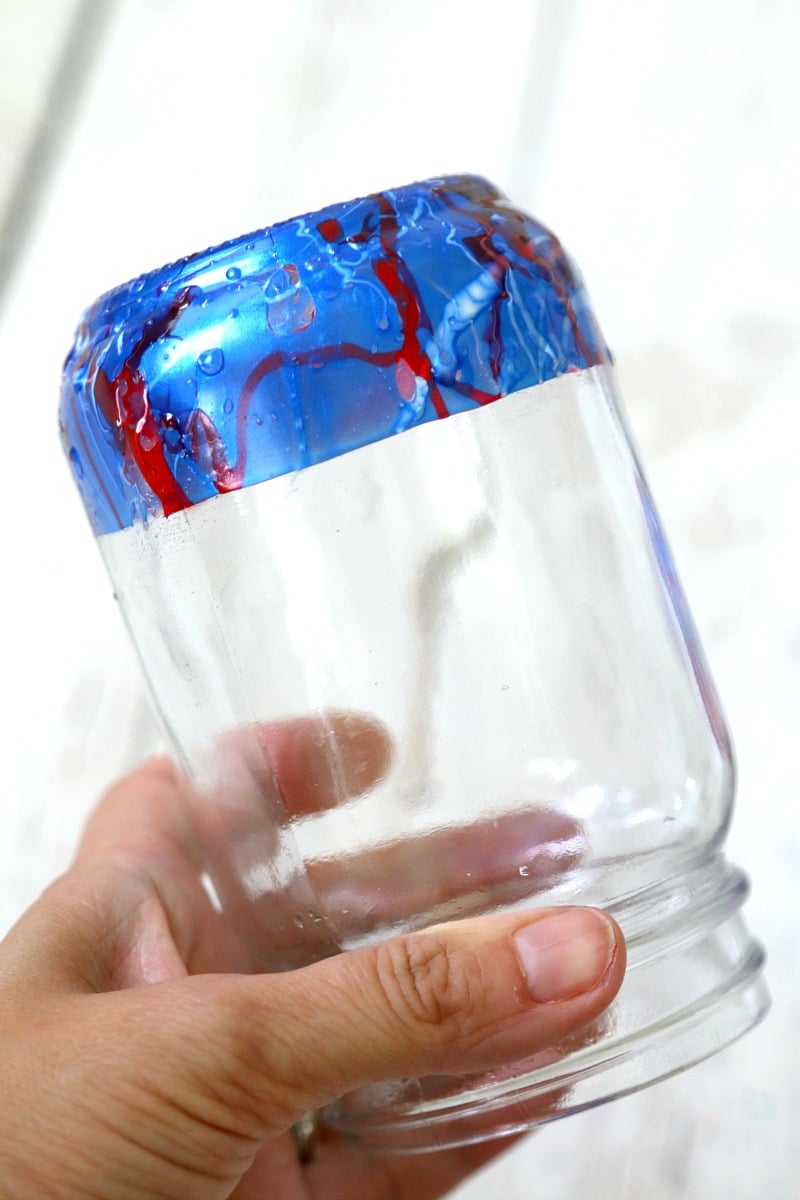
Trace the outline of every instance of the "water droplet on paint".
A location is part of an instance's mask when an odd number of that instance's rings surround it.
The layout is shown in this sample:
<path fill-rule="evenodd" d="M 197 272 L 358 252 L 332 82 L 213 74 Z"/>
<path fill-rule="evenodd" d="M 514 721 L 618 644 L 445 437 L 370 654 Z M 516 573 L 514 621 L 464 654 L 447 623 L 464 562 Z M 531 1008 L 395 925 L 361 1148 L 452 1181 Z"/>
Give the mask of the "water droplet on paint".
<path fill-rule="evenodd" d="M 217 348 L 213 348 L 202 352 L 197 358 L 197 366 L 206 376 L 213 376 L 217 374 L 221 371 L 224 364 L 224 355 L 221 349 Z"/>
<path fill-rule="evenodd" d="M 286 263 L 272 271 L 264 287 L 267 304 L 267 323 L 272 332 L 281 335 L 300 332 L 309 326 L 316 316 L 314 301 L 310 293 L 301 283 L 298 269 L 294 263 Z"/>
<path fill-rule="evenodd" d="M 381 330 L 385 330 L 389 328 L 389 319 L 385 315 L 380 317 L 377 321 L 377 328 Z"/>
<path fill-rule="evenodd" d="M 231 281 L 238 280 L 241 276 L 241 272 L 240 268 L 232 266 L 226 272 L 226 278 Z"/>
<path fill-rule="evenodd" d="M 529 868 L 527 865 L 519 866 L 519 875 L 526 878 L 529 874 Z"/>
<path fill-rule="evenodd" d="M 223 410 L 226 414 L 230 414 L 233 410 L 233 403 L 231 399 L 226 399 L 223 405 Z"/>
<path fill-rule="evenodd" d="M 295 264 L 289 263 L 284 266 L 279 267 L 272 271 L 264 286 L 264 291 L 269 301 L 283 297 L 288 292 L 299 286 L 299 275 Z"/>

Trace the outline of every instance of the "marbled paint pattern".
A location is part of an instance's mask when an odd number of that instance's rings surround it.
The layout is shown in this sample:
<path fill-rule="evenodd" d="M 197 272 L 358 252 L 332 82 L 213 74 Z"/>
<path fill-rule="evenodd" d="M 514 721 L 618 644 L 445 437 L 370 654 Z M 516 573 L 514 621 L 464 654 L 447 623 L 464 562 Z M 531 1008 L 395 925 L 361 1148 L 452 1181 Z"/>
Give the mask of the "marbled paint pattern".
<path fill-rule="evenodd" d="M 494 186 L 475 176 L 430 179 L 285 222 L 166 266 L 102 296 L 85 314 L 64 367 L 61 413 L 62 438 L 94 529 L 100 535 L 157 516 L 167 516 L 206 499 L 312 465 L 423 423 L 488 404 L 512 392 L 609 359 L 608 351 L 592 314 L 581 278 L 553 234 L 510 204 Z"/>

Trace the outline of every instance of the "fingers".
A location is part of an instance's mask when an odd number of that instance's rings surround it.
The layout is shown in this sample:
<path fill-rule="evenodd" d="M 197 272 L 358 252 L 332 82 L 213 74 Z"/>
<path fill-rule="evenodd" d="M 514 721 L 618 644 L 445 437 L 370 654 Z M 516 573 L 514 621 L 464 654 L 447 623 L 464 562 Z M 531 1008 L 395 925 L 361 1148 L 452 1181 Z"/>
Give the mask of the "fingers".
<path fill-rule="evenodd" d="M 621 933 L 611 919 L 593 909 L 545 909 L 537 913 L 505 915 L 444 925 L 339 956 L 298 971 L 275 976 L 192 982 L 215 992 L 217 1002 L 204 1005 L 207 1040 L 213 1055 L 206 1068 L 216 1091 L 236 1088 L 270 1133 L 286 1128 L 303 1111 L 321 1106 L 365 1083 L 410 1076 L 479 1071 L 524 1058 L 558 1042 L 596 1018 L 615 996 L 624 974 L 625 954 Z"/>
<path fill-rule="evenodd" d="M 519 1137 L 494 1139 L 437 1152 L 411 1155 L 387 1154 L 370 1154 L 360 1146 L 344 1144 L 339 1137 L 328 1135 L 324 1128 L 312 1160 L 305 1169 L 312 1195 L 324 1195 L 326 1184 L 334 1170 L 346 1182 L 340 1194 L 350 1197 L 359 1197 L 371 1194 L 380 1197 L 404 1196 L 414 1200 L 436 1200 L 449 1194 L 452 1189 L 497 1156 L 506 1152 Z M 260 1200 L 269 1193 L 263 1188 L 252 1195 Z M 376 1176 L 380 1184 L 375 1187 Z"/>
<path fill-rule="evenodd" d="M 393 747 L 388 730 L 375 719 L 359 713 L 335 711 L 268 724 L 259 724 L 237 734 L 241 752 L 248 753 L 257 760 L 259 751 L 266 754 L 279 787 L 282 801 L 291 815 L 299 816 L 331 808 L 363 794 L 383 778 L 390 767 Z"/>
<path fill-rule="evenodd" d="M 303 815 L 345 802 L 369 789 L 382 777 L 391 762 L 392 747 L 388 733 L 380 723 L 361 714 L 332 712 L 237 730 L 227 741 L 223 757 L 245 767 L 255 777 L 258 815 L 262 822 L 270 816 L 266 799 L 277 780 L 281 800 L 291 816 Z M 87 822 L 76 856 L 76 862 L 123 857 L 154 860 L 175 852 L 200 871 L 206 861 L 200 838 L 203 815 L 199 810 L 199 799 L 169 759 L 161 756 L 142 765 L 112 786 Z"/>
<path fill-rule="evenodd" d="M 322 916 L 305 862 L 300 859 L 292 829 L 294 821 L 323 810 L 342 805 L 370 790 L 389 769 L 393 747 L 386 728 L 373 718 L 360 713 L 329 711 L 268 724 L 258 723 L 228 732 L 217 746 L 214 762 L 215 782 L 209 795 L 196 797 L 197 826 L 207 863 L 229 927 L 244 947 L 248 956 L 247 969 L 288 969 L 336 952 L 341 946 Z"/>
<path fill-rule="evenodd" d="M 286 970 L 326 957 L 363 938 L 485 912 L 489 893 L 491 907 L 513 904 L 532 896 L 572 868 L 584 853 L 584 837 L 574 818 L 543 808 L 504 814 L 482 822 L 438 829 L 411 838 L 398 826 L 394 841 L 306 862 L 290 862 L 295 843 L 290 821 L 342 804 L 365 793 L 381 781 L 391 764 L 392 746 L 386 727 L 363 713 L 329 712 L 267 725 L 256 724 L 229 733 L 219 749 L 220 786 L 210 803 L 198 805 L 198 821 L 211 875 L 229 922 L 251 954 L 251 969 Z M 362 828 L 354 817 L 353 833 Z"/>
<path fill-rule="evenodd" d="M 187 783 L 169 760 L 160 757 L 141 766 L 112 786 L 88 820 L 70 872 L 49 889 L 24 919 L 25 935 L 32 936 L 41 928 L 43 938 L 58 922 L 58 953 L 43 958 L 49 965 L 48 985 L 59 989 L 102 991 L 177 978 L 189 972 L 243 969 L 246 957 L 210 902 L 200 880 L 204 861 L 197 832 L 195 799 Z"/>
<path fill-rule="evenodd" d="M 90 861 L 155 860 L 178 855 L 198 870 L 202 868 L 203 859 L 198 838 L 192 795 L 188 784 L 168 758 L 160 756 L 141 765 L 110 788 L 88 819 L 75 856 L 76 864 Z"/>
<path fill-rule="evenodd" d="M 291 969 L 328 956 L 367 937 L 473 915 L 530 898 L 573 867 L 584 851 L 583 831 L 572 818 L 546 808 L 510 813 L 475 824 L 434 830 L 422 836 L 404 837 L 398 828 L 396 842 L 278 870 L 275 865 L 295 843 L 281 831 L 289 816 L 301 817 L 369 790 L 387 771 L 393 750 L 385 727 L 361 714 L 332 712 L 269 725 L 254 725 L 228 735 L 221 755 L 228 787 L 212 797 L 195 793 L 166 758 L 147 763 L 114 786 L 88 822 L 75 862 L 80 871 L 91 867 L 100 893 L 104 887 L 116 930 L 136 952 L 113 977 L 115 986 L 174 977 L 182 962 L 192 973 L 229 970 Z M 214 912 L 199 881 L 207 865 L 223 904 L 224 919 Z M 131 886 L 134 874 L 146 880 L 154 899 Z M 135 926 L 121 919 L 135 903 L 138 913 Z M 100 894 L 95 910 L 105 907 Z"/>
<path fill-rule="evenodd" d="M 584 850 L 584 839 L 579 824 L 566 815 L 542 809 L 513 813 L 475 824 L 434 830 L 424 836 L 404 837 L 398 828 L 395 842 L 332 858 L 308 862 L 304 873 L 290 876 L 281 888 L 268 886 L 258 895 L 251 881 L 271 878 L 264 868 L 276 852 L 267 842 L 264 819 L 218 808 L 207 815 L 205 839 L 213 878 L 229 921 L 249 948 L 255 970 L 289 970 L 329 955 L 366 937 L 387 936 L 399 927 L 417 928 L 449 919 L 479 915 L 490 906 L 511 905 L 530 898 L 576 865 Z"/>
<path fill-rule="evenodd" d="M 488 892 L 494 906 L 509 905 L 533 895 L 540 889 L 577 864 L 585 848 L 581 828 L 572 818 L 555 811 L 535 809 L 503 815 L 472 824 L 436 830 L 423 836 L 399 838 L 395 843 L 335 860 L 322 860 L 309 866 L 309 878 L 331 929 L 350 939 L 411 919 L 427 924 L 453 916 L 476 915 L 486 909 Z M 340 914 L 347 913 L 347 920 L 342 922 Z"/>
<path fill-rule="evenodd" d="M 518 1141 L 520 1136 L 500 1138 L 437 1152 L 410 1155 L 373 1153 L 363 1147 L 346 1142 L 322 1124 L 318 1131 L 311 1160 L 302 1167 L 302 1196 L 326 1196 L 334 1200 L 374 1197 L 378 1200 L 404 1197 L 408 1200 L 437 1200 L 449 1194 L 458 1184 Z M 278 1165 L 283 1158 L 289 1171 L 296 1163 L 297 1148 L 287 1135 L 286 1140 L 272 1138 L 262 1150 L 234 1193 L 235 1200 L 262 1200 L 273 1195 Z"/>
<path fill-rule="evenodd" d="M 289 819 L 345 801 L 371 787 L 386 769 L 391 757 L 391 741 L 382 725 L 358 714 L 333 712 L 235 730 L 221 744 L 217 764 L 226 787 L 212 796 L 196 792 L 165 757 L 146 763 L 113 786 L 89 819 L 76 855 L 73 876 L 93 893 L 89 907 L 112 931 L 124 956 L 105 954 L 117 964 L 104 983 L 91 971 L 94 987 L 123 986 L 175 977 L 183 964 L 192 973 L 287 965 L 280 946 L 289 945 L 293 962 L 307 962 L 339 949 L 317 919 L 313 937 L 300 935 L 296 918 L 315 904 L 300 863 L 282 892 L 260 897 L 257 880 L 270 877 L 270 865 L 278 852 L 281 829 Z M 214 912 L 199 879 L 208 864 L 225 902 L 226 922 Z M 240 934 L 249 936 L 251 950 L 243 946 Z M 92 941 L 106 933 L 96 927 Z"/>
<path fill-rule="evenodd" d="M 227 732 L 218 744 L 215 761 L 221 802 L 262 817 L 269 813 L 278 825 L 288 817 L 299 817 L 338 806 L 365 793 L 384 777 L 391 764 L 393 749 L 391 737 L 383 724 L 369 715 L 355 712 L 330 710 L 269 723 L 259 722 Z"/>

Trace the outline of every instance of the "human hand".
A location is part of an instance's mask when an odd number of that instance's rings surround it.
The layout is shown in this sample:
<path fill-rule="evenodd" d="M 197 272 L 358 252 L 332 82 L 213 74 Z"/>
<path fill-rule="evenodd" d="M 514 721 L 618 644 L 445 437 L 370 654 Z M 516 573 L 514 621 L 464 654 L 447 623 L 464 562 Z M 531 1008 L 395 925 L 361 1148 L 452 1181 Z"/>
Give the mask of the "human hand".
<path fill-rule="evenodd" d="M 517 905 L 566 882 L 586 852 L 586 838 L 579 821 L 556 808 L 533 804 L 521 810 L 494 811 L 489 801 L 483 814 L 463 814 L 463 823 L 449 823 L 438 811 L 438 821 L 423 831 L 383 809 L 397 805 L 397 796 L 379 791 L 390 772 L 406 780 L 411 772 L 395 761 L 397 752 L 387 728 L 368 713 L 329 710 L 270 723 L 254 723 L 226 733 L 219 743 L 204 795 L 195 796 L 193 821 L 216 892 L 241 945 L 245 970 L 283 971 L 338 952 L 343 947 L 488 911 Z M 336 851 L 298 861 L 293 826 L 330 809 L 350 809 L 325 837 L 325 847 L 336 844 Z M 374 822 L 376 805 L 380 812 L 377 837 Z"/>
<path fill-rule="evenodd" d="M 159 759 L 117 783 L 90 821 L 74 864 L 22 918 L 0 947 L 0 1189 L 7 1200 L 56 1197 L 60 1200 L 223 1200 L 353 1200 L 434 1200 L 497 1151 L 497 1143 L 401 1159 L 364 1153 L 324 1130 L 310 1162 L 301 1165 L 289 1130 L 301 1115 L 364 1083 L 393 1078 L 484 1070 L 531 1055 L 575 1033 L 603 1012 L 622 982 L 625 948 L 614 922 L 590 910 L 545 910 L 471 919 L 427 929 L 278 975 L 237 975 L 238 950 L 200 883 L 202 864 L 186 785 L 169 764 Z"/>

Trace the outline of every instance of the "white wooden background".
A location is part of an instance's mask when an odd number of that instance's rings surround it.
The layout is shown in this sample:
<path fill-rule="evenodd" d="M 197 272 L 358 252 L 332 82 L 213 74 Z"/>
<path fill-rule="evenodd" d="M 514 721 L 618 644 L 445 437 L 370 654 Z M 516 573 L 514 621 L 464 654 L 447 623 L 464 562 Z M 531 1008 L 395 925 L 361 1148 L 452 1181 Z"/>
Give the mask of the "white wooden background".
<path fill-rule="evenodd" d="M 212 242 L 319 205 L 446 170 L 482 171 L 558 230 L 583 268 L 619 367 L 629 412 L 736 737 L 741 797 L 728 847 L 754 879 L 749 922 L 768 947 L 773 1009 L 763 1026 L 728 1051 L 677 1079 L 540 1132 L 459 1191 L 460 1200 L 792 1200 L 800 1199 L 799 883 L 800 522 L 800 186 L 798 175 L 800 8 L 790 0 L 224 0 L 0 0 L 0 213 L 17 265 L 0 294 L 0 486 L 2 494 L 0 929 L 4 929 L 66 861 L 83 816 L 103 784 L 154 746 L 156 738 L 104 575 L 57 445 L 55 413 L 60 365 L 82 307 L 103 288 Z"/>

